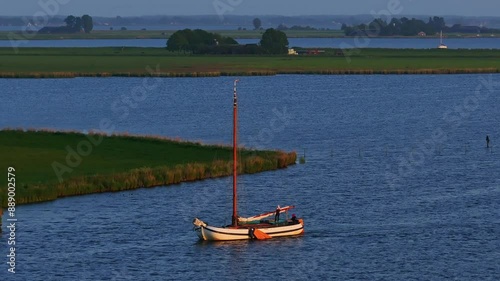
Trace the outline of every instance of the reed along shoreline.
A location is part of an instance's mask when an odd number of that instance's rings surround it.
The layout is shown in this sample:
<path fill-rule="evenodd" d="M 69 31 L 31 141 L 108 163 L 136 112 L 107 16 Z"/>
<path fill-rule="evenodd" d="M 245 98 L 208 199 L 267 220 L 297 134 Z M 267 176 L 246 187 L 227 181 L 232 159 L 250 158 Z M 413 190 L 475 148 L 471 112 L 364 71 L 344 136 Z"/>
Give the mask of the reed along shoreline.
<path fill-rule="evenodd" d="M 364 69 L 359 69 L 355 70 L 347 69 L 310 71 L 298 70 L 272 72 L 274 71 L 263 71 L 259 72 L 255 71 L 245 72 L 213 72 L 173 73 L 162 73 L 158 75 L 149 75 L 146 73 L 137 72 L 119 73 L 76 73 L 72 72 L 66 73 L 51 72 L 41 73 L 0 73 L 0 78 L 36 78 L 40 79 L 47 78 L 66 78 L 89 77 L 149 77 L 178 78 L 187 77 L 185 78 L 206 77 L 239 76 L 264 76 L 287 75 L 406 75 L 411 74 L 415 75 L 438 74 L 473 74 L 496 73 L 500 73 L 500 68 L 475 68 L 471 69 L 388 69 L 384 70 Z"/>
<path fill-rule="evenodd" d="M 115 192 L 148 187 L 163 186 L 232 175 L 232 147 L 218 145 L 205 145 L 198 143 L 175 140 L 157 136 L 104 135 L 92 133 L 87 135 L 77 132 L 59 132 L 44 130 L 13 130 L 8 129 L 0 131 L 0 151 L 7 166 L 1 168 L 16 167 L 16 205 L 49 201 L 64 197 L 109 192 Z M 285 168 L 296 163 L 297 156 L 295 152 L 240 149 L 241 159 L 239 170 L 243 175 Z M 77 153 L 90 143 L 89 138 L 100 141 L 93 145 L 91 151 L 74 156 L 70 153 Z M 7 186 L 4 182 L 0 187 L 1 194 L 6 194 Z M 7 206 L 7 196 L 2 196 L 2 208 Z"/>

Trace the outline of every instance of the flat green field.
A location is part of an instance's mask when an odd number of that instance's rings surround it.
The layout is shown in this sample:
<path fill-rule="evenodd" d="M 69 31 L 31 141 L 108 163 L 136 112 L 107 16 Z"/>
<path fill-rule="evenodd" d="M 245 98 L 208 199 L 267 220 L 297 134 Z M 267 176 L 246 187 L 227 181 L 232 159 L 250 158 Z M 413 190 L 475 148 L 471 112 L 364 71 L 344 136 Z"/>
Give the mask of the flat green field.
<path fill-rule="evenodd" d="M 394 74 L 417 73 L 498 73 L 500 68 L 500 50 L 443 50 L 433 49 L 425 50 L 403 49 L 368 49 L 346 50 L 342 54 L 339 50 L 327 49 L 323 55 L 282 56 L 228 55 L 195 55 L 172 53 L 160 48 L 20 48 L 16 54 L 12 48 L 0 48 L 0 77 L 8 78 L 25 77 L 66 77 L 89 76 L 147 76 L 151 75 L 166 76 L 208 76 L 233 75 L 315 74 L 362 74 L 381 73 Z M 154 69 L 159 68 L 159 73 L 148 73 L 147 66 Z"/>
<path fill-rule="evenodd" d="M 42 132 L 11 130 L 2 130 L 0 134 L 1 169 L 6 173 L 8 167 L 15 167 L 16 191 L 16 201 L 21 204 L 51 200 L 61 197 L 91 193 L 124 190 L 142 187 L 155 186 L 229 175 L 231 171 L 232 148 L 223 146 L 205 145 L 188 142 L 182 142 L 160 138 L 147 137 L 87 135 L 78 133 Z M 241 150 L 241 172 L 251 173 L 282 168 L 295 163 L 295 153 L 286 153 L 274 151 L 259 151 Z M 0 186 L 2 197 L 2 203 L 5 207 L 6 200 L 5 195 L 7 185 L 5 181 Z"/>

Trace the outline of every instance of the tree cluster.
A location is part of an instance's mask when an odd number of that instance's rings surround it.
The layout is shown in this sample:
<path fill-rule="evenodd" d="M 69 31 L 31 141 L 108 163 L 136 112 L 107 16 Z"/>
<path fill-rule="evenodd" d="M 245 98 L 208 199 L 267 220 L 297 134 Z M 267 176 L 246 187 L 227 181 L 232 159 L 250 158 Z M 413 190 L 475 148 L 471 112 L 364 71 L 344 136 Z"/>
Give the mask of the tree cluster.
<path fill-rule="evenodd" d="M 82 30 L 86 33 L 90 33 L 93 29 L 93 21 L 92 17 L 88 15 L 84 15 L 81 17 L 76 17 L 72 15 L 66 17 L 64 21 L 66 24 L 66 28 L 69 32 L 78 33 L 76 32 L 81 32 Z"/>
<path fill-rule="evenodd" d="M 185 30 L 180 30 L 171 35 L 167 42 L 167 49 L 170 51 L 189 51 L 194 53 L 198 53 L 202 50 L 212 46 L 237 45 L 237 41 L 230 37 L 224 37 L 219 34 L 207 32 L 207 31 L 199 29 L 194 30 L 188 29 L 183 29 Z"/>
<path fill-rule="evenodd" d="M 77 33 L 82 32 L 82 30 L 86 33 L 90 33 L 93 29 L 93 21 L 92 17 L 88 15 L 84 15 L 81 17 L 77 17 L 70 15 L 64 19 L 65 26 L 53 27 L 45 27 L 39 30 L 38 33 Z"/>
<path fill-rule="evenodd" d="M 265 31 L 260 42 L 260 46 L 269 54 L 287 54 L 288 50 L 289 42 L 287 36 L 284 32 L 270 28 Z"/>
<path fill-rule="evenodd" d="M 262 23 L 260 19 L 259 18 L 255 18 L 253 21 L 254 29 L 256 30 L 260 30 L 262 27 Z"/>
<path fill-rule="evenodd" d="M 167 50 L 172 51 L 179 51 L 190 52 L 194 54 L 288 54 L 288 40 L 286 35 L 284 32 L 273 29 L 269 29 L 265 31 L 260 42 L 260 45 L 255 44 L 239 45 L 237 41 L 230 37 L 224 37 L 219 34 L 207 32 L 207 31 L 198 29 L 196 30 L 185 29 L 174 32 L 167 41 Z"/>

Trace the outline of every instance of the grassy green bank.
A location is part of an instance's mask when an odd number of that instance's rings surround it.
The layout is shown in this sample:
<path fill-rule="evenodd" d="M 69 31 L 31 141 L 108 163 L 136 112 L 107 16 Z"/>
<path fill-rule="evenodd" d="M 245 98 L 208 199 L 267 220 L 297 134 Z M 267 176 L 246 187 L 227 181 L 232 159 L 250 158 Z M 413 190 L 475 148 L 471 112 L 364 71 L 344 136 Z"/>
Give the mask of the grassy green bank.
<path fill-rule="evenodd" d="M 79 133 L 38 131 L 2 130 L 0 134 L 1 169 L 6 173 L 8 167 L 15 167 L 16 191 L 16 204 L 22 204 L 54 200 L 61 197 L 136 189 L 136 188 L 158 186 L 232 175 L 232 148 L 224 146 L 210 145 L 202 145 L 198 143 L 177 141 L 159 137 L 147 137 L 120 135 L 108 136 L 93 134 L 86 135 Z M 254 173 L 283 168 L 296 163 L 296 154 L 277 151 L 258 151 L 241 149 L 240 173 Z M 6 206 L 7 182 L 2 180 L 0 188 L 2 206 Z"/>
<path fill-rule="evenodd" d="M 0 77 L 5 78 L 101 77 L 114 76 L 132 77 L 151 76 L 176 77 L 236 76 L 251 75 L 301 74 L 447 74 L 470 73 L 500 73 L 500 50 L 447 50 L 429 49 L 425 50 L 405 49 L 368 49 L 346 50 L 343 54 L 340 50 L 327 49 L 325 53 L 320 55 L 280 56 L 230 55 L 195 55 L 172 53 L 160 48 L 20 48 L 16 54 L 12 48 L 0 48 Z M 151 73 L 151 68 L 156 69 L 157 65 L 160 71 Z"/>

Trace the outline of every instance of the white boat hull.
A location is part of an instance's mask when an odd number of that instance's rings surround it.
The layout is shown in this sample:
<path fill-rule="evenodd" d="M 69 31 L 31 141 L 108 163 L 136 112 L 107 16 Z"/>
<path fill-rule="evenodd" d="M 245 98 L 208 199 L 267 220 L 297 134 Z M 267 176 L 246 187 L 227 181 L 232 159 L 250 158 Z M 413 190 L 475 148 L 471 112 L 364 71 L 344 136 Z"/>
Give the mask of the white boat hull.
<path fill-rule="evenodd" d="M 195 230 L 197 234 L 201 240 L 210 241 L 220 241 L 243 240 L 248 240 L 255 239 L 252 234 L 253 231 L 257 229 L 273 238 L 278 237 L 294 236 L 303 234 L 304 230 L 303 222 L 300 223 L 277 226 L 271 225 L 268 227 L 260 227 L 258 226 L 254 227 L 250 225 L 243 227 L 238 228 L 222 227 L 215 227 L 207 225 L 204 223 L 196 227 Z"/>

